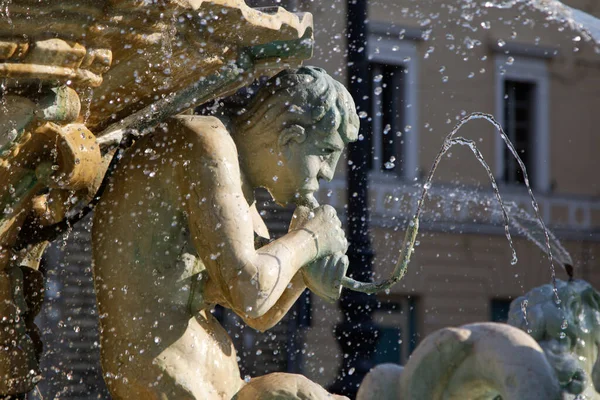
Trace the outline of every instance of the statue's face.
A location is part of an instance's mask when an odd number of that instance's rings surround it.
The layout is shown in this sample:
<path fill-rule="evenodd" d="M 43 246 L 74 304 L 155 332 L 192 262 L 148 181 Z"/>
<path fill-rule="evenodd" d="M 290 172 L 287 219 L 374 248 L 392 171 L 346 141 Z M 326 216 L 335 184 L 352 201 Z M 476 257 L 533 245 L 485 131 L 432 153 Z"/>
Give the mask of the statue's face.
<path fill-rule="evenodd" d="M 277 162 L 272 181 L 268 187 L 275 201 L 280 204 L 296 203 L 311 206 L 317 205 L 313 194 L 319 189 L 319 179 L 331 180 L 345 144 L 338 131 L 339 121 L 335 121 L 331 118 L 324 118 L 312 125 L 292 125 L 287 128 L 299 132 L 299 136 L 280 144 Z"/>

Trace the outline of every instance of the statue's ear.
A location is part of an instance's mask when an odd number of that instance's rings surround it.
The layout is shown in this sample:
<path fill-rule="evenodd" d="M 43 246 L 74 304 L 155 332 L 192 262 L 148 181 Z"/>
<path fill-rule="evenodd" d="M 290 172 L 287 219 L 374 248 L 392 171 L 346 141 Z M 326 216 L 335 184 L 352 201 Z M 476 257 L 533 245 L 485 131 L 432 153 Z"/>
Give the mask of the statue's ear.
<path fill-rule="evenodd" d="M 279 135 L 278 142 L 280 150 L 285 154 L 288 147 L 292 142 L 303 143 L 306 139 L 306 131 L 302 126 L 294 124 L 284 128 Z"/>

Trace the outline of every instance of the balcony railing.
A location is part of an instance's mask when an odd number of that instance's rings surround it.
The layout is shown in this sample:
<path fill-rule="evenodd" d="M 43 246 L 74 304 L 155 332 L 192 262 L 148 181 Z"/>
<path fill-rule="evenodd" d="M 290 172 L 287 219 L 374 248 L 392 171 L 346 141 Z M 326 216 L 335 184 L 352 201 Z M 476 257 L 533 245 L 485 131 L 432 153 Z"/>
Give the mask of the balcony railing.
<path fill-rule="evenodd" d="M 433 185 L 429 192 L 421 222 L 422 228 L 437 230 L 459 230 L 463 232 L 502 233 L 502 218 L 499 205 L 491 189 L 452 185 L 439 183 Z M 540 213 L 546 225 L 561 237 L 577 238 L 589 240 L 600 240 L 600 200 L 589 197 L 584 197 L 537 193 L 535 196 L 540 208 Z M 414 214 L 422 188 L 422 182 L 409 183 L 394 177 L 375 175 L 369 181 L 369 204 L 373 227 L 390 227 L 403 226 L 403 221 Z M 320 202 L 330 204 L 342 212 L 346 201 L 346 183 L 342 178 L 331 182 L 323 182 L 319 197 Z M 500 192 L 504 202 L 523 209 L 533 217 L 534 213 L 529 196 L 524 188 L 501 187 Z"/>

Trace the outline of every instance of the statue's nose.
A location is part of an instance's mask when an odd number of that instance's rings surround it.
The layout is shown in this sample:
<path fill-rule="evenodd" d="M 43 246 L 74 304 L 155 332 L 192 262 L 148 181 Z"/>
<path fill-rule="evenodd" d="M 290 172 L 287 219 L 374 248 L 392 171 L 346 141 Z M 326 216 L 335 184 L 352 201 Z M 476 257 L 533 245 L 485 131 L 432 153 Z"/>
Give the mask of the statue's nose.
<path fill-rule="evenodd" d="M 333 180 L 334 170 L 328 166 L 324 165 L 320 170 L 317 177 L 319 179 L 323 179 L 329 181 Z"/>

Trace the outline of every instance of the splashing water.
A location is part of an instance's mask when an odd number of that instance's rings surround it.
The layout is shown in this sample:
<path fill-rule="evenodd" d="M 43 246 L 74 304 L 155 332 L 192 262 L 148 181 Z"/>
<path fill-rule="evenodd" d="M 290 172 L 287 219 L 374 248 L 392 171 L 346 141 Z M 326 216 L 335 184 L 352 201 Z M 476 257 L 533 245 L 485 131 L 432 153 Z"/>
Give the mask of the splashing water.
<path fill-rule="evenodd" d="M 568 28 L 580 33 L 585 41 L 592 42 L 595 46 L 596 52 L 600 51 L 599 47 L 600 43 L 600 30 L 597 25 L 598 19 L 576 8 L 571 7 L 558 0 L 527 0 L 527 5 L 544 13 L 548 21 L 553 20 L 566 25 Z M 521 0 L 505 0 L 503 1 L 495 0 L 493 1 L 487 1 L 482 5 L 486 8 L 511 9 L 519 3 L 525 3 Z"/>
<path fill-rule="evenodd" d="M 442 156 L 454 145 L 460 145 L 467 146 L 473 153 L 477 159 L 482 165 L 489 176 L 494 193 L 500 205 L 504 224 L 505 235 L 509 243 L 512 253 L 511 265 L 515 265 L 518 260 L 510 232 L 509 227 L 509 219 L 507 210 L 501 197 L 497 183 L 490 168 L 477 148 L 475 143 L 471 140 L 460 137 L 453 138 L 449 135 L 446 139 L 442 148 L 438 154 L 434 165 L 431 170 L 423 187 L 423 191 L 417 207 L 416 217 L 419 218 L 422 211 L 422 205 L 427 192 L 431 187 L 434 172 Z"/>
<path fill-rule="evenodd" d="M 343 277 L 342 284 L 346 288 L 370 294 L 388 289 L 403 278 L 406 272 L 417 236 L 419 220 L 428 191 L 431 187 L 434 174 L 444 154 L 454 145 L 463 145 L 469 147 L 475 156 L 485 169 L 491 182 L 496 197 L 500 205 L 504 223 L 505 234 L 512 252 L 512 264 L 517 263 L 517 256 L 511 236 L 508 213 L 505 205 L 500 195 L 496 181 L 491 170 L 473 141 L 462 137 L 454 137 L 466 122 L 478 119 L 486 120 L 496 128 L 507 147 L 517 162 L 523 174 L 524 179 L 539 226 L 544 233 L 546 251 L 550 262 L 552 283 L 556 304 L 560 304 L 556 282 L 556 276 L 552 248 L 548 231 L 540 215 L 539 206 L 532 191 L 525 165 L 505 133 L 502 127 L 492 115 L 484 113 L 473 113 L 460 120 L 446 137 L 443 144 L 434 161 L 423 187 L 422 192 L 417 204 L 417 208 L 414 216 L 411 220 L 407 229 L 400 256 L 391 277 L 381 282 L 359 282 L 347 277 Z"/>
<path fill-rule="evenodd" d="M 9 7 L 12 1 L 13 0 L 0 0 L 0 16 L 4 18 L 8 24 L 12 26 L 13 24 L 10 14 Z"/>
<path fill-rule="evenodd" d="M 504 204 L 511 218 L 510 221 L 511 227 L 517 229 L 519 233 L 525 236 L 542 250 L 546 253 L 547 249 L 544 243 L 544 239 L 540 237 L 543 231 L 542 227 L 537 219 L 521 208 L 514 202 L 509 202 Z M 557 238 L 553 235 L 551 231 L 548 231 L 554 260 L 563 265 L 570 278 L 572 278 L 573 272 L 573 262 L 569 252 L 565 249 Z"/>
<path fill-rule="evenodd" d="M 92 87 L 82 90 L 81 100 L 82 108 L 86 110 L 83 112 L 84 116 L 84 124 L 86 124 L 88 120 L 91 115 L 92 102 L 94 95 L 94 89 L 95 88 Z"/>

